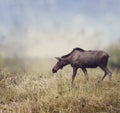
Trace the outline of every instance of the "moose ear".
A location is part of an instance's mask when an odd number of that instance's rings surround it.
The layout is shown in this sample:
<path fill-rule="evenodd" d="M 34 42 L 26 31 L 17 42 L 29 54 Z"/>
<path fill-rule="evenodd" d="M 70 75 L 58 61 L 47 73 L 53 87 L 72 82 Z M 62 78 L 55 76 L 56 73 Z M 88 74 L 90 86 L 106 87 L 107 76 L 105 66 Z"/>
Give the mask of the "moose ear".
<path fill-rule="evenodd" d="M 61 61 L 61 58 L 59 57 L 54 57 L 59 61 Z"/>

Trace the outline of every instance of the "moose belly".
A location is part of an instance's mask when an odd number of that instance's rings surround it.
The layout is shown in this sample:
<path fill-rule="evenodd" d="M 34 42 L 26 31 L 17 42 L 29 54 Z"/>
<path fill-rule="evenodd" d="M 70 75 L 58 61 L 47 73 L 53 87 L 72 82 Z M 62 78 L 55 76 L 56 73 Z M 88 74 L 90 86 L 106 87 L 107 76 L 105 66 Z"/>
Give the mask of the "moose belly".
<path fill-rule="evenodd" d="M 95 68 L 99 65 L 96 64 L 92 64 L 94 65 L 81 65 L 81 68 Z"/>
<path fill-rule="evenodd" d="M 77 62 L 77 66 L 83 68 L 96 68 L 98 66 L 98 62 L 93 60 L 89 61 L 81 61 Z"/>

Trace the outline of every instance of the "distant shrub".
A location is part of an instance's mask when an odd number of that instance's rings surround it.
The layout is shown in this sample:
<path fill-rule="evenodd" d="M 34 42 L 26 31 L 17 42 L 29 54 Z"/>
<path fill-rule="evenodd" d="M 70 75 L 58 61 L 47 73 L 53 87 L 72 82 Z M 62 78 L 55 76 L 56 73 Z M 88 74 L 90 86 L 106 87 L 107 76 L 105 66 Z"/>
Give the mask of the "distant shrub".
<path fill-rule="evenodd" d="M 120 68 L 120 45 L 116 44 L 111 45 L 108 49 L 108 50 L 110 57 L 110 62 L 109 62 L 111 67 L 114 68 Z"/>

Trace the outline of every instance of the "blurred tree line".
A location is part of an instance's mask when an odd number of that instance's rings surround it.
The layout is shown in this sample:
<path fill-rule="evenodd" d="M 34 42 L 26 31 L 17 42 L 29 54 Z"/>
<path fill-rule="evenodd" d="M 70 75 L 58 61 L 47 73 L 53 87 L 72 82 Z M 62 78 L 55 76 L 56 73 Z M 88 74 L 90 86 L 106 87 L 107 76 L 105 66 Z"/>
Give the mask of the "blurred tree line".
<path fill-rule="evenodd" d="M 120 44 L 118 43 L 114 43 L 116 44 L 111 44 L 108 48 L 107 50 L 110 56 L 109 63 L 112 68 L 115 68 L 120 69 Z"/>
<path fill-rule="evenodd" d="M 13 58 L 6 58 L 2 57 L 1 53 L 0 56 L 0 70 L 4 68 L 7 68 L 11 70 L 15 70 L 18 71 L 18 69 L 24 71 L 25 71 L 25 65 L 24 60 L 26 59 L 20 59 L 15 57 Z M 118 43 L 113 43 L 115 44 L 111 44 L 111 45 L 107 47 L 106 51 L 108 52 L 110 57 L 109 60 L 109 64 L 111 67 L 112 68 L 116 69 L 120 69 L 120 44 Z M 33 59 L 28 59 L 31 60 Z"/>

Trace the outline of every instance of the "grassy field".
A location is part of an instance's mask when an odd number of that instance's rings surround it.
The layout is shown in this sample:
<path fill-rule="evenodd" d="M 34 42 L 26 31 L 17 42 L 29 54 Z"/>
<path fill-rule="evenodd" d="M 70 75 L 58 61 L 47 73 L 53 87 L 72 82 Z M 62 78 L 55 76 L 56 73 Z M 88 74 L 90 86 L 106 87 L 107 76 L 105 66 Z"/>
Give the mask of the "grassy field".
<path fill-rule="evenodd" d="M 28 61 L 28 63 L 26 63 L 25 67 L 27 67 L 28 71 L 21 71 L 17 72 L 8 70 L 9 69 L 1 69 L 0 74 L 0 113 L 120 113 L 120 75 L 118 71 L 111 71 L 113 72 L 112 81 L 109 81 L 109 77 L 106 77 L 104 81 L 100 83 L 98 83 L 98 79 L 99 81 L 103 75 L 103 73 L 99 68 L 95 69 L 89 69 L 88 72 L 90 80 L 87 82 L 85 79 L 84 75 L 81 70 L 78 73 L 75 79 L 73 88 L 71 85 L 71 77 L 72 71 L 71 67 L 65 67 L 62 71 L 58 71 L 58 73 L 53 75 L 51 72 L 51 69 L 55 62 L 50 60 L 48 60 L 45 64 L 40 62 L 37 66 L 35 62 L 34 65 L 30 65 Z"/>

